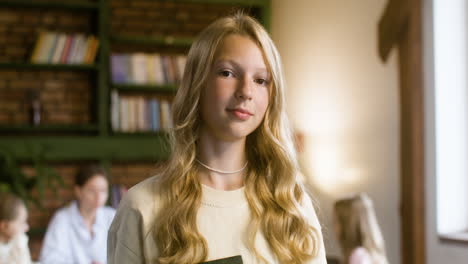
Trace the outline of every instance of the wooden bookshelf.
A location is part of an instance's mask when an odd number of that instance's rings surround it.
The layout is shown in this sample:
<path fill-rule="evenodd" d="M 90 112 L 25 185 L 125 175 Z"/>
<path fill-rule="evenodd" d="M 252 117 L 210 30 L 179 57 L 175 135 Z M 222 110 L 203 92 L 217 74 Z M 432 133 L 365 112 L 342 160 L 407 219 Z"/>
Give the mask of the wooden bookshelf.
<path fill-rule="evenodd" d="M 193 41 L 193 38 L 186 38 L 167 36 L 162 36 L 156 37 L 158 36 L 151 37 L 135 36 L 131 36 L 115 35 L 110 38 L 112 42 L 117 43 L 137 44 L 144 45 L 166 45 L 180 47 L 189 47 Z"/>
<path fill-rule="evenodd" d="M 89 20 L 93 27 L 93 33 L 99 41 L 99 49 L 95 63 L 91 65 L 77 64 L 35 64 L 27 62 L 28 58 L 21 62 L 0 62 L 0 70 L 28 72 L 55 72 L 68 71 L 88 74 L 92 84 L 90 95 L 94 97 L 91 101 L 91 115 L 89 124 L 72 124 L 68 125 L 54 124 L 47 124 L 36 126 L 25 124 L 0 124 L 0 147 L 16 149 L 21 159 L 27 159 L 28 155 L 25 145 L 40 146 L 47 145 L 49 160 L 87 159 L 107 161 L 117 158 L 121 160 L 132 159 L 142 159 L 165 158 L 168 153 L 163 151 L 161 146 L 165 145 L 166 136 L 164 132 L 147 132 L 125 133 L 111 130 L 110 96 L 111 90 L 115 90 L 122 94 L 140 94 L 150 96 L 160 95 L 164 98 L 175 96 L 177 85 L 160 85 L 113 84 L 111 80 L 109 59 L 114 45 L 127 45 L 133 49 L 129 52 L 141 52 L 138 47 L 154 47 L 163 49 L 160 54 L 165 54 L 164 47 L 187 51 L 196 36 L 179 37 L 175 32 L 168 31 L 162 34 L 131 34 L 124 32 L 113 32 L 110 25 L 116 18 L 111 16 L 113 6 L 110 0 L 99 0 L 89 1 L 81 0 L 58 1 L 36 0 L 0 0 L 0 8 L 18 9 L 39 10 L 38 12 L 58 10 L 79 14 L 90 13 L 93 17 Z M 172 0 L 170 5 L 184 4 L 193 4 L 243 7 L 247 10 L 255 10 L 257 18 L 268 30 L 270 23 L 271 4 L 269 0 Z M 45 134 L 54 134 L 53 138 L 42 136 Z M 122 148 L 110 146 L 113 144 L 122 146 Z M 71 149 L 71 154 L 64 150 Z M 160 3 L 168 4 L 166 0 Z"/>
<path fill-rule="evenodd" d="M 99 71 L 101 68 L 94 64 L 93 65 L 83 64 L 42 64 L 23 62 L 25 63 L 0 63 L 0 69 L 4 69 L 25 70 L 43 70 L 62 71 L 66 70 L 67 71 Z"/>
<path fill-rule="evenodd" d="M 0 148 L 11 152 L 17 159 L 26 161 L 31 158 L 31 149 L 44 149 L 44 159 L 57 162 L 64 162 L 84 160 L 101 160 L 105 161 L 109 160 L 126 161 L 154 161 L 167 159 L 168 155 L 167 135 L 164 133 L 154 133 L 138 134 L 138 136 L 130 135 L 123 133 L 119 133 L 113 136 L 105 137 L 75 136 L 59 137 L 43 136 L 29 137 L 7 136 L 3 136 L 0 142 Z"/>
<path fill-rule="evenodd" d="M 0 6 L 5 7 L 10 7 L 33 8 L 50 8 L 65 9 L 78 10 L 99 11 L 99 4 L 95 3 L 79 1 L 68 1 L 54 2 L 43 0 L 44 1 L 21 0 L 0 0 Z"/>
<path fill-rule="evenodd" d="M 98 132 L 98 126 L 93 124 L 73 125 L 62 125 L 58 124 L 54 125 L 40 125 L 36 126 L 28 125 L 6 125 L 2 124 L 0 127 L 0 132 L 9 132 L 28 133 L 51 132 L 69 133 L 72 132 L 81 132 L 85 133 L 94 132 Z"/>
<path fill-rule="evenodd" d="M 177 86 L 169 84 L 165 85 L 148 85 L 128 84 L 112 84 L 112 88 L 119 90 L 117 91 L 126 92 L 133 92 L 154 93 L 159 93 L 163 94 L 174 95 L 175 94 L 177 90 Z"/>

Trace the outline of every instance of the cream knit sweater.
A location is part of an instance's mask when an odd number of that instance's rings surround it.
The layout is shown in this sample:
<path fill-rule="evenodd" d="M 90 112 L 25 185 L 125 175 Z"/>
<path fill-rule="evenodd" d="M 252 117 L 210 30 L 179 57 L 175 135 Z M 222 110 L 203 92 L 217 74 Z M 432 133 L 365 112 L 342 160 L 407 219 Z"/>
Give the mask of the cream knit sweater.
<path fill-rule="evenodd" d="M 159 199 L 156 192 L 157 188 L 156 178 L 152 177 L 138 184 L 129 190 L 122 201 L 109 231 L 108 240 L 108 264 L 147 264 L 158 263 L 154 260 L 158 257 L 157 247 L 153 239 L 153 225 L 160 209 Z M 249 222 L 249 208 L 242 188 L 232 191 L 219 191 L 202 184 L 202 203 L 197 216 L 197 223 L 199 231 L 207 241 L 208 247 L 208 256 L 207 261 L 216 260 L 241 255 L 242 263 L 249 264 L 257 263 L 252 253 L 247 249 L 243 240 L 245 228 Z M 320 248 L 318 256 L 306 264 L 326 264 L 324 246 L 320 226 L 313 207 L 308 195 L 302 208 L 310 224 L 320 232 Z M 268 263 L 279 263 L 270 250 L 267 243 L 262 234 L 256 237 L 256 247 L 260 254 L 267 259 Z"/>

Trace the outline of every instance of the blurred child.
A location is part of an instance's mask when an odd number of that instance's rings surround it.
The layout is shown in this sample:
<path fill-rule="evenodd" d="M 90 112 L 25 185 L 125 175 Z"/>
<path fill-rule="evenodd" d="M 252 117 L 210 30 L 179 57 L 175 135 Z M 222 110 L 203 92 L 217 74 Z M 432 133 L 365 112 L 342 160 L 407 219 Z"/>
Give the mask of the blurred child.
<path fill-rule="evenodd" d="M 28 214 L 24 202 L 18 197 L 12 194 L 4 192 L 0 192 L 0 264 L 12 263 L 19 264 L 27 264 L 31 263 L 31 259 L 28 244 L 28 238 L 25 233 L 29 228 L 27 221 Z"/>
<path fill-rule="evenodd" d="M 384 242 L 376 217 L 371 199 L 365 194 L 359 194 L 349 198 L 338 200 L 334 207 L 336 232 L 342 249 L 345 264 L 389 264 L 386 256 Z"/>

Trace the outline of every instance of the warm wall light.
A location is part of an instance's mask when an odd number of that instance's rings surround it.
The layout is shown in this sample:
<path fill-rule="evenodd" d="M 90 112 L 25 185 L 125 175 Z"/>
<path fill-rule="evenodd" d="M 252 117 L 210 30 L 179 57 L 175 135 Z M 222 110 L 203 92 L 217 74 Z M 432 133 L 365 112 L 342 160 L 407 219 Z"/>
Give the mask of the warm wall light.
<path fill-rule="evenodd" d="M 339 143 L 339 140 L 331 138 L 320 140 L 319 138 L 315 138 L 313 143 L 309 145 L 306 152 L 302 153 L 301 163 L 305 170 L 310 183 L 327 193 L 334 196 L 353 189 L 358 184 L 363 181 L 365 176 L 363 170 L 353 165 L 349 158 L 346 154 L 346 150 L 343 145 Z"/>

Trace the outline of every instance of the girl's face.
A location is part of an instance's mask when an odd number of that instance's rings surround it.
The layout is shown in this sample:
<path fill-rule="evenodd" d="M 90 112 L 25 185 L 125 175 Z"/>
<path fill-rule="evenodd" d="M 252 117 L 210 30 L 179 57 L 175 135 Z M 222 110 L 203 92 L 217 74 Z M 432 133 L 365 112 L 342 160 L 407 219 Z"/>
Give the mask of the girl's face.
<path fill-rule="evenodd" d="M 86 210 L 96 210 L 100 207 L 104 206 L 107 200 L 108 194 L 108 183 L 106 178 L 102 175 L 98 174 L 89 179 L 82 187 L 75 187 L 75 191 L 80 207 Z"/>
<path fill-rule="evenodd" d="M 221 44 L 217 53 L 209 75 L 206 87 L 202 90 L 201 99 L 201 113 L 203 121 L 202 131 L 207 131 L 214 136 L 221 140 L 232 141 L 244 138 L 251 133 L 259 126 L 263 119 L 269 102 L 269 92 L 271 85 L 271 77 L 266 67 L 262 52 L 255 42 L 248 38 L 240 35 L 233 34 L 226 37 Z"/>
<path fill-rule="evenodd" d="M 4 240 L 8 241 L 15 237 L 16 235 L 27 232 L 29 230 L 29 226 L 27 222 L 28 214 L 26 209 L 23 205 L 18 208 L 18 214 L 15 220 L 7 221 L 6 220 L 2 221 L 0 225 L 1 232 L 4 239 Z"/>

